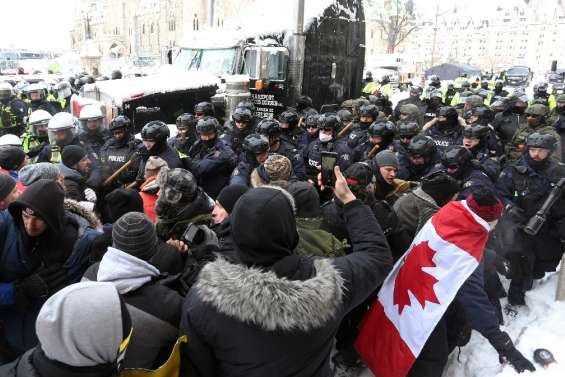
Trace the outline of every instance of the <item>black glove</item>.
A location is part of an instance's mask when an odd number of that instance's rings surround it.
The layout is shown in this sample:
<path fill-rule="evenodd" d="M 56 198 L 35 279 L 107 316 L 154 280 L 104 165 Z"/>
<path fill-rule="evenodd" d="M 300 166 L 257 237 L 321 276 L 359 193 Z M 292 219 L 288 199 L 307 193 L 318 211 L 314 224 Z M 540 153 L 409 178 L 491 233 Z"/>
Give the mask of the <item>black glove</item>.
<path fill-rule="evenodd" d="M 23 295 L 29 299 L 46 298 L 63 288 L 66 284 L 67 277 L 65 269 L 59 264 L 55 264 L 41 269 L 37 272 L 20 281 L 20 282 L 16 284 L 17 290 L 19 295 Z"/>
<path fill-rule="evenodd" d="M 489 340 L 494 348 L 499 352 L 500 363 L 509 362 L 519 374 L 526 370 L 533 372 L 536 370 L 533 364 L 522 355 L 514 346 L 512 341 L 506 332 L 501 332 Z"/>

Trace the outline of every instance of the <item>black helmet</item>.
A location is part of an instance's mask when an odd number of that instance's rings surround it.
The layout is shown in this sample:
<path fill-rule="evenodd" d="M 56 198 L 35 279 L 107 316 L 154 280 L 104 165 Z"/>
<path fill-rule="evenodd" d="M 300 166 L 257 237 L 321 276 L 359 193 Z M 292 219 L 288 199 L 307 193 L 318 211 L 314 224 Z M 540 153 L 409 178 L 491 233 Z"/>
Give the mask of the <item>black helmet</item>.
<path fill-rule="evenodd" d="M 363 105 L 359 110 L 359 117 L 366 116 L 372 117 L 373 121 L 376 120 L 379 114 L 379 110 L 377 106 L 373 104 L 368 104 L 370 105 Z"/>
<path fill-rule="evenodd" d="M 369 103 L 373 105 L 378 105 L 379 99 L 376 95 L 369 95 L 368 98 Z"/>
<path fill-rule="evenodd" d="M 537 148 L 542 148 L 547 149 L 553 152 L 557 146 L 557 140 L 553 135 L 545 133 L 533 132 L 535 133 L 530 134 L 527 138 L 526 144 L 529 149 L 530 147 Z"/>
<path fill-rule="evenodd" d="M 507 97 L 494 97 L 494 100 L 491 105 L 491 109 L 495 112 L 500 112 L 505 111 L 509 109 L 511 104 L 509 98 Z"/>
<path fill-rule="evenodd" d="M 208 102 L 200 102 L 194 106 L 194 111 L 195 115 L 202 114 L 205 116 L 214 116 L 214 109 L 212 103 Z"/>
<path fill-rule="evenodd" d="M 439 77 L 436 75 L 431 75 L 429 78 L 431 87 L 432 86 L 441 86 L 441 82 Z"/>
<path fill-rule="evenodd" d="M 395 133 L 395 127 L 393 123 L 389 121 L 383 121 L 379 120 L 374 122 L 368 129 L 368 134 L 371 136 L 379 136 L 385 139 L 392 138 Z"/>
<path fill-rule="evenodd" d="M 448 123 L 453 124 L 457 122 L 458 116 L 457 110 L 454 108 L 450 106 L 442 106 L 437 110 L 436 115 L 438 117 L 444 117 L 447 119 Z"/>
<path fill-rule="evenodd" d="M 381 80 L 381 84 L 384 85 L 390 83 L 390 77 L 388 75 L 384 75 Z"/>
<path fill-rule="evenodd" d="M 441 157 L 441 161 L 443 165 L 447 168 L 455 168 L 462 169 L 469 165 L 472 159 L 472 154 L 469 150 L 464 147 L 460 145 L 453 145 L 448 148 Z"/>
<path fill-rule="evenodd" d="M 403 122 L 398 124 L 398 134 L 400 138 L 411 138 L 415 136 L 420 132 L 420 128 L 418 124 L 415 122 Z"/>
<path fill-rule="evenodd" d="M 244 107 L 239 107 L 234 110 L 234 111 L 232 115 L 232 119 L 236 122 L 245 123 L 249 124 L 251 122 L 252 118 L 252 114 L 250 110 Z"/>
<path fill-rule="evenodd" d="M 471 85 L 469 81 L 468 80 L 464 80 L 461 84 L 461 88 L 464 89 L 465 89 L 469 90 L 471 87 Z"/>
<path fill-rule="evenodd" d="M 199 134 L 209 133 L 213 132 L 216 133 L 220 126 L 218 120 L 213 117 L 206 117 L 199 120 L 198 119 L 197 125 L 196 127 Z"/>
<path fill-rule="evenodd" d="M 296 105 L 297 110 L 300 111 L 312 106 L 313 103 L 311 98 L 310 97 L 305 95 L 301 95 L 297 100 Z"/>
<path fill-rule="evenodd" d="M 298 120 L 299 120 L 297 112 L 293 110 L 289 110 L 282 112 L 279 117 L 279 122 L 282 123 L 287 123 L 289 124 L 289 128 L 293 128 L 298 124 Z"/>
<path fill-rule="evenodd" d="M 455 87 L 453 83 L 449 83 L 447 86 L 448 91 L 449 90 L 453 90 Z"/>
<path fill-rule="evenodd" d="M 259 122 L 259 123 L 257 127 L 257 130 L 259 134 L 269 137 L 274 137 L 276 138 L 280 136 L 281 132 L 280 123 L 275 119 L 264 119 Z"/>
<path fill-rule="evenodd" d="M 165 143 L 170 134 L 169 128 L 164 122 L 160 121 L 151 121 L 144 126 L 141 131 L 141 136 L 142 140 L 153 141 L 157 143 Z"/>
<path fill-rule="evenodd" d="M 251 155 L 256 155 L 266 153 L 269 151 L 269 141 L 259 134 L 255 133 L 249 135 L 244 138 L 242 145 L 243 150 L 247 153 Z"/>
<path fill-rule="evenodd" d="M 111 73 L 111 80 L 122 79 L 123 76 L 120 70 L 113 70 Z"/>
<path fill-rule="evenodd" d="M 484 125 L 479 124 L 475 124 L 473 125 L 469 125 L 464 128 L 463 132 L 463 136 L 466 138 L 478 139 L 481 140 L 486 137 L 489 133 L 489 127 Z"/>
<path fill-rule="evenodd" d="M 548 89 L 548 84 L 544 82 L 537 84 L 534 87 L 534 92 L 537 93 L 546 93 Z"/>
<path fill-rule="evenodd" d="M 504 84 L 502 80 L 496 80 L 495 83 L 495 89 L 499 89 L 499 90 L 503 88 Z"/>
<path fill-rule="evenodd" d="M 340 118 L 342 122 L 346 122 L 348 123 L 352 121 L 353 120 L 353 116 L 351 112 L 349 110 L 343 109 L 337 112 L 338 117 Z"/>
<path fill-rule="evenodd" d="M 130 119 L 127 117 L 123 115 L 119 115 L 113 119 L 112 120 L 109 125 L 109 130 L 112 131 L 118 129 L 123 128 L 127 131 L 130 129 L 131 123 Z"/>
<path fill-rule="evenodd" d="M 439 98 L 441 102 L 443 96 L 440 90 L 435 89 L 431 91 L 429 97 L 430 99 L 435 98 Z"/>
<path fill-rule="evenodd" d="M 422 95 L 423 91 L 422 87 L 418 85 L 412 85 L 409 91 L 410 95 L 418 96 L 418 97 Z"/>
<path fill-rule="evenodd" d="M 252 114 L 256 111 L 256 109 L 254 103 L 250 101 L 242 101 L 237 104 L 237 108 L 246 108 L 250 110 Z"/>
<path fill-rule="evenodd" d="M 323 114 L 319 119 L 319 128 L 325 130 L 330 129 L 335 132 L 336 131 L 341 127 L 341 119 L 334 113 L 326 113 L 328 114 Z"/>
<path fill-rule="evenodd" d="M 184 113 L 180 115 L 179 115 L 176 120 L 176 126 L 187 127 L 193 128 L 197 125 L 197 120 L 193 114 L 188 113 Z"/>
<path fill-rule="evenodd" d="M 488 81 L 484 80 L 482 80 L 480 86 L 483 89 L 487 90 L 489 89 L 489 85 Z"/>
<path fill-rule="evenodd" d="M 481 107 L 477 107 L 470 110 L 465 114 L 467 119 L 467 115 L 469 111 L 472 112 L 470 115 L 478 117 L 478 123 L 482 124 L 483 125 L 487 125 L 493 121 L 494 119 L 495 114 L 492 110 L 485 106 L 479 106 Z"/>
<path fill-rule="evenodd" d="M 435 142 L 430 137 L 422 135 L 418 135 L 412 138 L 407 148 L 409 155 L 416 155 L 424 157 L 431 157 L 435 153 L 437 148 Z"/>
<path fill-rule="evenodd" d="M 306 128 L 319 128 L 319 123 L 321 116 L 318 114 L 311 114 L 306 117 L 305 124 Z"/>

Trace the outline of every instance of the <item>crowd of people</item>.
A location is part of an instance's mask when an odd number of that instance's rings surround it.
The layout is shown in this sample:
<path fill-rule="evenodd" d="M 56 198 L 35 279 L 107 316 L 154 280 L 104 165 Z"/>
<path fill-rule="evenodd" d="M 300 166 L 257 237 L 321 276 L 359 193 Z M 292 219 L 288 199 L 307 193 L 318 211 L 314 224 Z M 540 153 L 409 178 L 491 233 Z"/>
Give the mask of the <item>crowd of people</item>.
<path fill-rule="evenodd" d="M 355 348 L 359 326 L 393 264 L 403 257 L 422 226 L 450 201 L 467 200 L 472 211 L 489 223 L 501 219 L 490 234 L 480 265 L 466 281 L 409 372 L 409 376 L 441 376 L 450 351 L 469 342 L 472 328 L 488 339 L 502 360 L 521 372 L 535 368 L 500 328 L 506 313 L 519 316 L 534 281 L 555 270 L 563 253 L 562 242 L 565 238 L 565 204 L 559 191 L 556 202 L 543 205 L 565 175 L 561 161 L 565 156 L 565 94 L 552 99 L 539 89 L 531 99 L 520 88 L 509 94 L 498 82 L 493 90 L 461 80 L 458 88 L 443 85 L 437 77 L 431 78 L 429 87 L 410 86 L 408 97 L 394 106 L 378 86 L 365 87 L 365 96 L 345 101 L 337 112 L 318 113 L 309 97 L 302 96 L 275 119 L 257 119 L 253 102 L 241 102 L 226 121 L 217 118 L 212 104 L 204 101 L 177 118 L 174 138 L 165 122 L 155 120 L 144 125 L 137 140 L 131 121 L 121 114 L 105 125 L 104 115 L 97 105 L 85 105 L 76 119 L 62 102 L 51 107 L 43 89 L 21 101 L 8 83 L 0 83 L 0 101 L 5 104 L 22 102 L 22 122 L 3 122 L 0 144 L 0 376 L 112 376 L 124 369 L 156 369 L 167 361 L 180 335 L 189 339 L 181 348 L 182 376 L 358 376 L 365 367 Z M 335 187 L 325 187 L 320 178 L 322 153 L 336 152 Z M 534 233 L 525 228 L 543 207 L 542 222 Z M 72 86 L 66 82 L 56 101 L 65 99 Z M 501 283 L 500 275 L 512 280 L 507 292 Z M 508 306 L 501 307 L 500 298 L 508 296 Z M 493 218 L 491 208 L 505 208 Z"/>

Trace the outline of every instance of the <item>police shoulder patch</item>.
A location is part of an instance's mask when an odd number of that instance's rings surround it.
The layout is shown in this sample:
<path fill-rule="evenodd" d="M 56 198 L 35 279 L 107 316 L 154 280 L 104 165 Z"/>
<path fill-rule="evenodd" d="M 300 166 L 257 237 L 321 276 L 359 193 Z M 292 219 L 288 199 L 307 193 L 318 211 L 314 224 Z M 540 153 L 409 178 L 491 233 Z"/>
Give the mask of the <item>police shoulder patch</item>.
<path fill-rule="evenodd" d="M 467 188 L 472 186 L 473 184 L 473 182 L 472 181 L 468 181 L 463 184 L 463 188 Z"/>
<path fill-rule="evenodd" d="M 239 173 L 239 169 L 237 168 L 235 168 L 232 173 L 232 176 L 237 176 L 241 173 Z"/>

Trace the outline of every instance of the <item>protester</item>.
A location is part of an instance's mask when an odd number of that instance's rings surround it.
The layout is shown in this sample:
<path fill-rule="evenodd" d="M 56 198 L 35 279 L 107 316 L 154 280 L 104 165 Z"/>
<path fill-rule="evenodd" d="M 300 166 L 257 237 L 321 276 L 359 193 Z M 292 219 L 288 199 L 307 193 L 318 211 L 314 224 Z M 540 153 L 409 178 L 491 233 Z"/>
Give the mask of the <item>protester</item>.
<path fill-rule="evenodd" d="M 9 205 L 17 199 L 20 194 L 20 192 L 16 185 L 16 180 L 8 175 L 4 175 L 0 174 L 0 210 L 4 210 L 8 208 Z"/>

